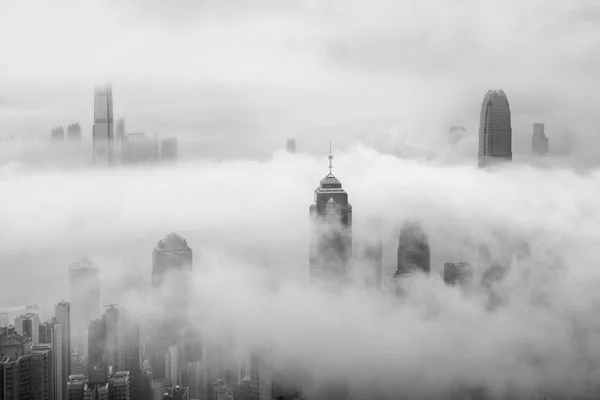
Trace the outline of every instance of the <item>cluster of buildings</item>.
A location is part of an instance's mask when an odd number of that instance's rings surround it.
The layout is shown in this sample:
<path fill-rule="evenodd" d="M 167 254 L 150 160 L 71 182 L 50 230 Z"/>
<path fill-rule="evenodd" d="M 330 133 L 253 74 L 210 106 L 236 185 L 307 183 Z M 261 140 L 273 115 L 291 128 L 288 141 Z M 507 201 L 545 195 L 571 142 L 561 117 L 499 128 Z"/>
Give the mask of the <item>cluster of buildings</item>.
<path fill-rule="evenodd" d="M 94 99 L 93 152 L 95 165 L 106 166 L 114 166 L 120 163 L 124 165 L 144 163 L 152 163 L 160 160 L 165 161 L 176 161 L 178 154 L 177 139 L 173 137 L 160 140 L 156 134 L 149 136 L 143 133 L 125 133 L 125 119 L 116 120 L 116 133 L 113 117 L 113 107 L 112 88 L 109 84 L 104 86 L 96 88 Z"/>
<path fill-rule="evenodd" d="M 77 143 L 81 142 L 81 127 L 78 123 L 74 123 L 67 126 L 67 134 L 65 138 L 65 132 L 63 126 L 56 127 L 51 130 L 51 140 L 55 142 L 63 142 L 65 141 Z"/>
<path fill-rule="evenodd" d="M 190 291 L 186 277 L 194 267 L 193 252 L 185 239 L 172 232 L 156 243 L 152 258 L 152 296 L 156 306 L 152 316 L 142 322 L 118 304 L 100 305 L 99 267 L 88 258 L 81 258 L 69 266 L 70 303 L 63 301 L 55 305 L 54 316 L 45 319 L 38 304 L 0 310 L 0 400 L 38 399 L 43 400 L 128 400 L 157 399 L 239 400 L 304 399 L 301 382 L 283 382 L 274 370 L 269 351 L 255 349 L 242 356 L 234 352 L 226 339 L 215 343 L 204 337 L 189 317 Z M 361 248 L 359 256 L 353 255 L 352 210 L 348 194 L 332 172 L 333 155 L 329 155 L 329 174 L 320 181 L 309 209 L 311 225 L 309 261 L 310 282 L 315 285 L 358 283 L 365 288 L 379 290 L 383 285 L 381 222 L 373 219 L 366 227 L 365 242 L 353 245 Z M 113 134 L 111 86 L 97 89 L 95 97 L 94 156 L 96 164 L 115 165 L 115 142 L 121 142 L 121 160 L 133 163 L 157 159 L 158 140 L 126 133 L 124 120 L 117 121 L 117 135 Z M 488 91 L 482 104 L 479 137 L 479 167 L 484 168 L 512 160 L 510 107 L 503 91 Z M 427 274 L 432 270 L 428 237 L 420 223 L 413 221 L 402 225 L 399 236 L 396 271 L 388 282 L 396 283 L 416 271 Z M 469 262 L 459 261 L 444 263 L 444 281 L 450 285 L 467 286 L 473 281 L 474 271 Z M 548 141 L 542 124 L 535 124 L 533 146 L 540 155 L 548 152 Z M 177 142 L 173 138 L 161 141 L 162 157 L 177 158 Z M 502 278 L 503 268 L 492 268 L 483 277 L 489 281 Z M 295 140 L 289 139 L 287 145 L 288 152 L 295 153 Z M 367 267 L 357 272 L 353 266 Z M 346 390 L 343 384 L 337 390 Z"/>
<path fill-rule="evenodd" d="M 132 133 L 126 133 L 125 126 L 125 119 L 121 118 L 114 122 L 113 113 L 112 88 L 110 84 L 96 89 L 94 97 L 94 120 L 92 137 L 93 141 L 93 156 L 94 164 L 102 166 L 130 165 L 154 163 L 159 161 L 172 162 L 178 160 L 178 141 L 176 137 L 171 137 L 160 140 L 158 134 Z M 81 127 L 78 122 L 68 126 L 66 138 L 64 128 L 61 126 L 51 129 L 50 139 L 54 142 L 73 142 L 80 143 L 82 138 Z"/>

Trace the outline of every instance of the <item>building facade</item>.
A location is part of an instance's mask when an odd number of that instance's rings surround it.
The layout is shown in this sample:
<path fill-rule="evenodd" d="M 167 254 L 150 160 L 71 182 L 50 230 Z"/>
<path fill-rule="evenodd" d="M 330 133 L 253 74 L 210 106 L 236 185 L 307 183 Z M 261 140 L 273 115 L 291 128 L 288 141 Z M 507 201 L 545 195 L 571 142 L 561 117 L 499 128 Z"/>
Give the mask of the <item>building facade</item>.
<path fill-rule="evenodd" d="M 480 116 L 479 139 L 479 151 L 478 155 L 480 168 L 484 168 L 488 166 L 503 162 L 512 161 L 512 132 L 510 107 L 505 93 L 501 90 L 490 90 L 485 94 L 482 104 Z"/>
<path fill-rule="evenodd" d="M 55 305 L 55 320 L 57 324 L 61 326 L 62 330 L 61 334 L 62 342 L 61 346 L 62 348 L 61 362 L 62 366 L 62 389 L 63 399 L 67 399 L 68 393 L 68 376 L 70 376 L 71 366 L 71 326 L 70 319 L 71 321 L 70 303 L 63 301 Z M 59 357 L 58 353 L 56 357 Z"/>
<path fill-rule="evenodd" d="M 545 131 L 545 127 L 543 123 L 533 123 L 532 148 L 532 153 L 536 155 L 544 155 L 548 154 L 549 150 L 549 139 L 547 135 L 546 137 Z"/>
<path fill-rule="evenodd" d="M 473 281 L 474 277 L 474 272 L 472 268 L 469 263 L 463 262 L 454 262 L 450 263 L 444 263 L 444 282 L 449 285 L 454 286 L 458 285 L 462 287 L 470 285 Z"/>
<path fill-rule="evenodd" d="M 410 274 L 416 271 L 420 271 L 426 273 L 430 273 L 430 250 L 427 236 L 419 224 L 410 222 L 403 225 L 399 237 L 399 241 L 397 263 L 397 269 L 394 275 L 395 277 Z"/>
<path fill-rule="evenodd" d="M 112 87 L 108 84 L 104 86 L 96 88 L 94 99 L 94 115 L 93 138 L 93 148 L 94 164 L 100 166 L 112 166 L 114 163 L 114 131 L 113 112 Z"/>
<path fill-rule="evenodd" d="M 71 328 L 74 342 L 82 353 L 85 353 L 85 335 L 90 319 L 100 316 L 100 293 L 99 270 L 96 264 L 92 262 L 89 258 L 83 257 L 71 264 L 69 268 L 69 281 L 71 312 Z"/>

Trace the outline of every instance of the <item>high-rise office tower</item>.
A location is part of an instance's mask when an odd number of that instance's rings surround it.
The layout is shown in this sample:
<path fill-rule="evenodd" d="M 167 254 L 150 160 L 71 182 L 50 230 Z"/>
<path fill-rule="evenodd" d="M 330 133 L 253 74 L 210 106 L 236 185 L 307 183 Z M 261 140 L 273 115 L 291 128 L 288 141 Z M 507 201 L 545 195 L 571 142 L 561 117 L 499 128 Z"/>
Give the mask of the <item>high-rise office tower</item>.
<path fill-rule="evenodd" d="M 39 338 L 39 331 L 40 319 L 38 314 L 34 313 L 28 313 L 21 315 L 15 319 L 15 325 L 16 331 L 20 334 L 28 336 L 33 344 L 40 343 Z"/>
<path fill-rule="evenodd" d="M 295 139 L 291 138 L 288 138 L 286 144 L 286 148 L 288 152 L 293 154 L 296 153 L 296 143 Z"/>
<path fill-rule="evenodd" d="M 128 371 L 120 371 L 112 374 L 109 381 L 109 400 L 130 400 L 131 397 L 130 392 L 130 379 Z"/>
<path fill-rule="evenodd" d="M 70 374 L 71 366 L 71 358 L 70 354 L 71 348 L 71 342 L 70 303 L 63 301 L 55 305 L 55 320 L 57 324 L 61 325 L 62 329 L 61 335 L 62 337 L 62 361 L 61 359 L 62 367 L 62 389 L 63 399 L 66 400 L 68 395 L 67 379 Z M 58 358 L 60 355 L 56 354 Z"/>
<path fill-rule="evenodd" d="M 474 272 L 472 268 L 469 263 L 463 262 L 457 262 L 453 263 L 444 263 L 444 282 L 449 285 L 456 286 L 454 285 L 465 286 L 470 285 L 473 281 L 473 276 Z"/>
<path fill-rule="evenodd" d="M 329 154 L 330 163 L 329 167 L 330 171 L 321 181 L 314 195 L 315 202 L 310 206 L 309 210 L 311 225 L 310 254 L 310 281 L 315 282 L 321 280 L 331 280 L 340 282 L 346 280 L 349 264 L 352 254 L 352 207 L 348 200 L 348 195 L 342 188 L 342 183 L 331 173 L 333 156 Z"/>
<path fill-rule="evenodd" d="M 397 269 L 394 275 L 395 277 L 409 274 L 418 270 L 426 273 L 430 273 L 430 252 L 428 239 L 426 235 L 419 224 L 410 222 L 403 225 L 400 232 L 399 241 L 397 265 Z"/>
<path fill-rule="evenodd" d="M 51 131 L 51 140 L 55 142 L 60 142 L 64 141 L 64 129 L 61 125 L 60 127 L 53 128 Z"/>
<path fill-rule="evenodd" d="M 89 320 L 88 335 L 88 346 L 87 362 L 89 367 L 103 364 L 104 362 L 106 343 L 106 325 L 103 317 L 99 318 L 93 318 Z"/>
<path fill-rule="evenodd" d="M 39 327 L 39 342 L 45 344 L 49 344 L 52 346 L 53 358 L 53 382 L 54 398 L 60 400 L 63 398 L 62 390 L 63 388 L 62 382 L 63 382 L 62 355 L 62 326 L 56 323 L 55 319 L 42 323 Z"/>
<path fill-rule="evenodd" d="M 153 255 L 152 281 L 154 286 L 159 286 L 163 283 L 169 271 L 191 271 L 193 267 L 193 253 L 186 240 L 176 233 L 170 233 L 157 243 L 154 249 Z"/>
<path fill-rule="evenodd" d="M 67 129 L 67 137 L 68 141 L 73 142 L 80 142 L 82 138 L 81 135 L 81 127 L 79 123 L 73 123 L 75 124 L 70 124 Z"/>
<path fill-rule="evenodd" d="M 93 138 L 93 144 L 94 164 L 101 166 L 110 166 L 114 164 L 114 130 L 113 115 L 112 86 L 108 85 L 96 88 L 94 100 L 94 115 Z"/>
<path fill-rule="evenodd" d="M 533 123 L 532 148 L 532 153 L 539 155 L 544 155 L 548 154 L 549 148 L 549 139 L 546 135 L 544 131 L 544 123 Z"/>
<path fill-rule="evenodd" d="M 51 364 L 51 351 L 48 349 L 33 349 L 30 353 L 24 356 L 19 359 L 19 374 L 20 398 L 26 398 L 50 400 L 53 394 L 51 386 L 52 382 Z"/>
<path fill-rule="evenodd" d="M 502 90 L 491 90 L 486 93 L 483 101 L 480 116 L 479 139 L 479 167 L 482 168 L 501 162 L 512 160 L 512 134 L 510 108 L 506 95 Z"/>
<path fill-rule="evenodd" d="M 99 270 L 96 264 L 92 262 L 89 258 L 83 257 L 71 264 L 69 268 L 69 280 L 71 311 L 71 330 L 73 334 L 73 339 L 82 353 L 85 347 L 81 345 L 85 342 L 84 333 L 87 329 L 90 318 L 98 317 L 100 313 L 100 298 L 99 275 Z"/>
<path fill-rule="evenodd" d="M 172 137 L 161 140 L 161 160 L 169 162 L 177 161 L 178 157 L 178 141 L 176 137 Z"/>

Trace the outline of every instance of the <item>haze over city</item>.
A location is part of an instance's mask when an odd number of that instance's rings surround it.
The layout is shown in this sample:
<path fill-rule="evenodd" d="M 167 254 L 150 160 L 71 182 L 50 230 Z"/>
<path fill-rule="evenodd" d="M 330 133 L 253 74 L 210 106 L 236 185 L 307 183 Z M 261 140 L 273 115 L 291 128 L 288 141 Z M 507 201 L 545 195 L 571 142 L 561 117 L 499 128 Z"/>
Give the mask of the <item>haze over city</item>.
<path fill-rule="evenodd" d="M 131 399 L 174 396 L 185 385 L 188 399 L 600 399 L 600 152 L 594 106 L 599 103 L 597 51 L 600 44 L 600 4 L 572 0 L 568 5 L 540 1 L 154 1 L 80 3 L 69 0 L 0 3 L 0 308 L 41 304 L 41 319 L 61 320 L 54 306 L 64 299 L 75 307 L 69 266 L 87 256 L 98 268 L 99 302 L 128 310 L 140 322 L 138 368 L 150 374 L 152 397 L 136 397 L 131 370 Z M 67 380 L 85 379 L 85 389 L 100 394 L 100 384 L 94 381 L 90 332 L 72 332 L 88 361 L 81 378 L 70 369 L 44 399 L 69 397 Z M 400 265 L 404 226 L 417 224 L 426 241 L 427 269 L 415 258 L 406 277 Z M 212 372 L 209 346 L 217 347 L 236 359 L 259 353 L 258 374 Z M 202 358 L 180 347 L 176 361 L 154 348 L 153 335 L 177 336 L 182 327 L 187 345 L 202 341 Z M 26 337 L 34 355 L 40 354 L 33 337 L 0 325 L 0 376 L 23 355 L 2 354 L 3 337 Z M 468 285 L 447 279 L 447 264 L 465 262 L 474 277 Z M 81 140 L 51 140 L 54 128 L 79 122 Z M 193 253 L 193 261 L 180 269 L 168 257 L 172 242 Z M 113 150 L 99 150 L 99 137 L 107 123 L 107 143 L 115 147 L 114 159 L 105 165 L 98 161 Z M 256 383 L 256 397 L 237 396 L 244 378 Z M 173 160 L 165 161 L 163 139 L 176 138 Z M 302 390 L 286 391 L 275 384 L 281 374 Z M 104 372 L 107 387 L 117 387 L 118 369 Z M 363 277 L 380 267 L 377 284 L 364 286 Z M 335 282 L 314 283 L 314 276 L 332 272 Z M 502 277 L 488 283 L 488 271 L 500 266 Z M 109 112 L 98 108 L 99 99 L 111 97 Z M 199 384 L 192 378 L 196 368 L 207 368 Z M 286 140 L 294 138 L 294 151 L 286 151 Z M 347 256 L 340 273 L 332 265 Z M 331 209 L 339 220 L 326 222 Z M 164 267 L 155 252 L 165 251 Z M 100 357 L 103 369 L 114 360 Z"/>

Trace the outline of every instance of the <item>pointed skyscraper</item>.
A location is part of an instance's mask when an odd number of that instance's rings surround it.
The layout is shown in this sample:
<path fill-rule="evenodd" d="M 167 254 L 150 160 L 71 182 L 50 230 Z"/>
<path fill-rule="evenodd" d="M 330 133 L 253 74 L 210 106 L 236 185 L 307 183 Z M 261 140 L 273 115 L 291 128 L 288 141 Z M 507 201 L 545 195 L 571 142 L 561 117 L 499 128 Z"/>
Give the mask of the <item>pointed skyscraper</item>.
<path fill-rule="evenodd" d="M 480 116 L 479 141 L 479 167 L 482 168 L 501 162 L 512 161 L 512 138 L 511 117 L 509 104 L 505 93 L 501 90 L 489 90 L 486 94 L 483 101 Z"/>
<path fill-rule="evenodd" d="M 94 115 L 93 138 L 93 144 L 94 164 L 101 166 L 111 166 L 114 162 L 114 131 L 113 114 L 112 87 L 108 84 L 104 86 L 96 88 L 94 100 Z"/>
<path fill-rule="evenodd" d="M 332 174 L 332 162 L 333 158 L 330 147 L 329 164 L 330 173 L 321 180 L 319 187 L 315 191 L 314 197 L 315 201 L 310 207 L 311 231 L 310 254 L 310 278 L 311 282 L 322 280 L 344 281 L 347 275 L 350 259 L 352 255 L 352 207 L 348 200 L 348 194 L 343 190 L 341 182 Z"/>

